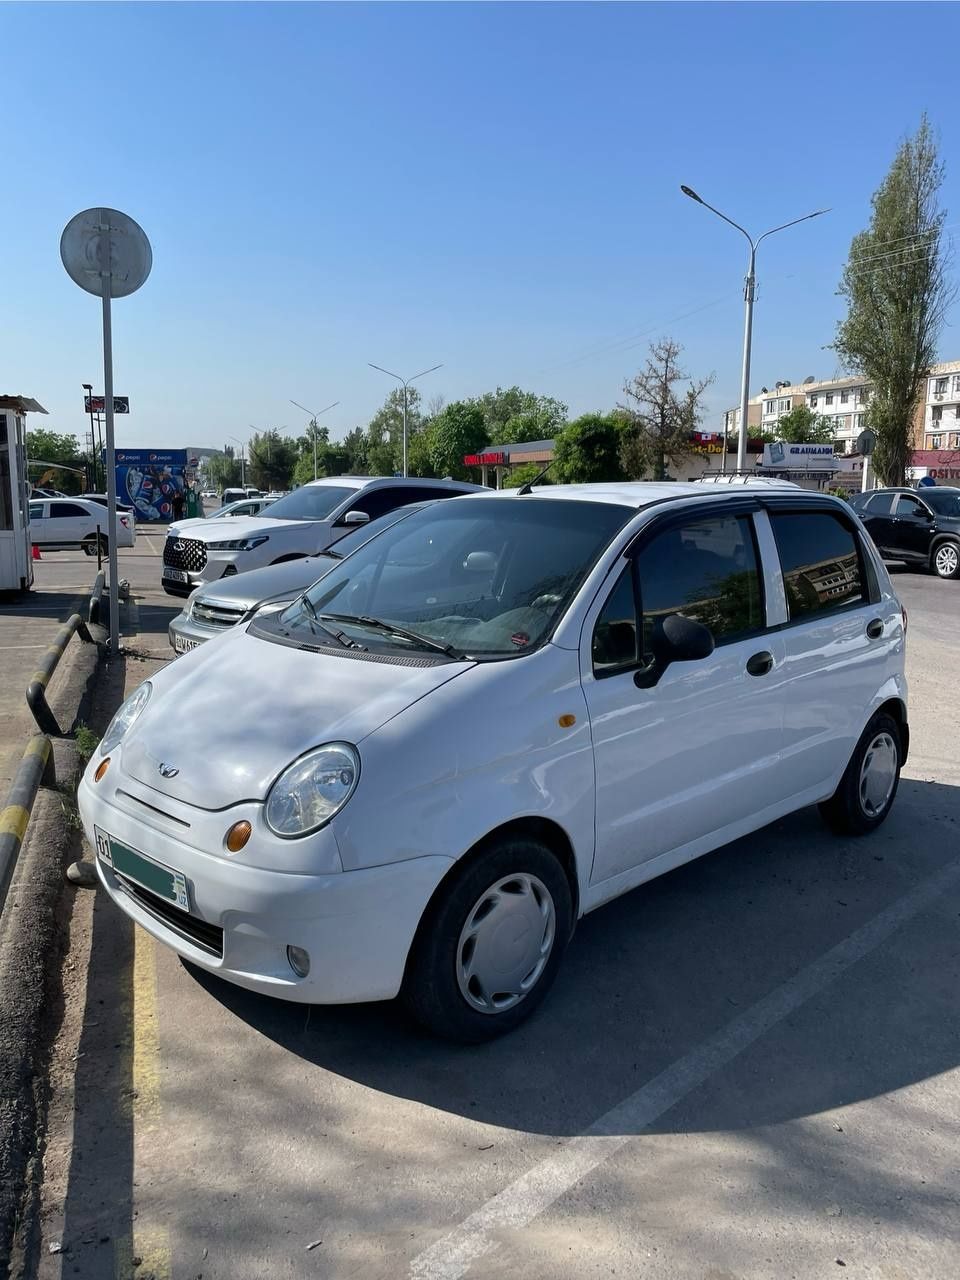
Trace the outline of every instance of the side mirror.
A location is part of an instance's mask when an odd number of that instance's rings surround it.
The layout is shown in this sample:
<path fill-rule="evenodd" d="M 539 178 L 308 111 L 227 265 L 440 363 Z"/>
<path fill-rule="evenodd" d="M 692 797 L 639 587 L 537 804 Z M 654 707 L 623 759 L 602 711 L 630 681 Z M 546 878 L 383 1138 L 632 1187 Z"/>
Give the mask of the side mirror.
<path fill-rule="evenodd" d="M 699 661 L 708 657 L 714 652 L 715 643 L 711 631 L 703 624 L 679 614 L 669 614 L 656 625 L 653 638 L 654 660 L 649 666 L 637 672 L 634 678 L 637 687 L 644 688 L 654 687 L 668 667 L 675 662 Z"/>
<path fill-rule="evenodd" d="M 497 566 L 497 558 L 495 552 L 485 551 L 475 551 L 468 554 L 463 562 L 463 570 L 470 572 L 476 572 L 491 573 L 495 571 Z"/>
<path fill-rule="evenodd" d="M 351 510 L 344 515 L 336 524 L 340 526 L 351 527 L 363 525 L 369 522 L 370 518 L 367 513 L 359 510 Z"/>

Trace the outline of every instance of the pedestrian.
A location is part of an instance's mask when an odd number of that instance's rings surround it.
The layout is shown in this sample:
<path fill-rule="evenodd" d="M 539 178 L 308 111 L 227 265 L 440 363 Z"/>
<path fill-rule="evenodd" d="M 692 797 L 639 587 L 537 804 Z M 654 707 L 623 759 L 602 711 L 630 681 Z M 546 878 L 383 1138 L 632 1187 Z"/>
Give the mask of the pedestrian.
<path fill-rule="evenodd" d="M 183 518 L 185 505 L 185 500 L 183 490 L 178 484 L 174 490 L 171 500 L 173 519 L 175 521 Z"/>
<path fill-rule="evenodd" d="M 193 518 L 202 517 L 204 513 L 202 500 L 199 489 L 193 486 L 186 490 L 186 513 L 189 518 Z"/>

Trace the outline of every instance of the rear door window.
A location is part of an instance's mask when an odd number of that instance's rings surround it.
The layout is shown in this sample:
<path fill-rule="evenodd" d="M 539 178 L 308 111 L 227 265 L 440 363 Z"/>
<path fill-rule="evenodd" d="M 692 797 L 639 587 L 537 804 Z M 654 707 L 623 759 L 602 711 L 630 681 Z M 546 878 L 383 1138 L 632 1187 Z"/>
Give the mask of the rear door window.
<path fill-rule="evenodd" d="M 50 504 L 50 514 L 52 518 L 83 518 L 90 519 L 91 515 L 89 511 L 79 505 L 67 502 L 54 502 Z"/>
<path fill-rule="evenodd" d="M 889 493 L 876 493 L 867 500 L 860 509 L 868 513 L 873 516 L 890 514 L 893 501 L 896 495 Z"/>
<path fill-rule="evenodd" d="M 836 513 L 823 511 L 799 512 L 770 512 L 771 522 L 779 553 L 790 619 L 797 620 L 838 609 L 867 603 L 869 599 L 858 542 L 853 530 Z"/>

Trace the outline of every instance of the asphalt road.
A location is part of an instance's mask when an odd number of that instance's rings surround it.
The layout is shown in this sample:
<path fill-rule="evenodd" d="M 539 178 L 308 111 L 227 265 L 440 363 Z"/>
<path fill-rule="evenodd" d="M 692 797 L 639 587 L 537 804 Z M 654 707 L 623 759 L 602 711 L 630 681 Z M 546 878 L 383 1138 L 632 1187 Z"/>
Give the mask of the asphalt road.
<path fill-rule="evenodd" d="M 421 1035 L 390 1005 L 305 1009 L 244 993 L 181 963 L 92 894 L 78 898 L 71 959 L 80 978 L 68 996 L 48 1154 L 42 1277 L 238 1280 L 252 1277 L 504 1278 L 640 1276 L 662 1280 L 854 1276 L 880 1280 L 954 1280 L 960 1248 L 960 826 L 960 690 L 960 585 L 902 571 L 895 579 L 908 610 L 913 750 L 893 813 L 880 832 L 864 840 L 837 840 L 811 809 L 735 843 L 598 910 L 581 923 L 554 991 L 540 1012 L 514 1036 L 483 1048 L 452 1048 Z M 174 607 L 156 588 L 159 566 L 148 554 L 123 571 L 135 582 L 136 651 L 163 654 L 162 626 Z M 127 665 L 128 689 L 155 668 L 145 660 Z"/>

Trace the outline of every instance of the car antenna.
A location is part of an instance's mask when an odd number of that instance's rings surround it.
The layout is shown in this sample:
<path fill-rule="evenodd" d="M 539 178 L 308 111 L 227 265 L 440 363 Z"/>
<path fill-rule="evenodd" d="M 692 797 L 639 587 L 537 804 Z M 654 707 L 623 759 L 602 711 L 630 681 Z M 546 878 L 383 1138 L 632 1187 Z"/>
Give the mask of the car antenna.
<path fill-rule="evenodd" d="M 533 486 L 537 485 L 546 475 L 552 466 L 555 459 L 551 459 L 547 466 L 531 480 L 523 484 L 517 491 L 517 496 L 522 496 L 529 495 L 532 491 Z"/>

